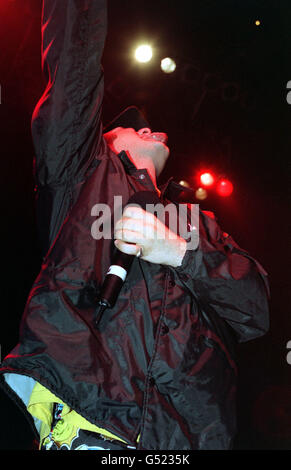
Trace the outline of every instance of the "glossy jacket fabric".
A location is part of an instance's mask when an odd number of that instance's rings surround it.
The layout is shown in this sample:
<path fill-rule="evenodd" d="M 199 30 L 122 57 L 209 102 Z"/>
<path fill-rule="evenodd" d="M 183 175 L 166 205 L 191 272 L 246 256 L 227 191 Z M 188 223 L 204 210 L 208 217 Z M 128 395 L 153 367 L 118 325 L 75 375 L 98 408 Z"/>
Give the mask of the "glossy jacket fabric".
<path fill-rule="evenodd" d="M 96 203 L 105 203 L 114 208 L 114 195 L 122 196 L 124 202 L 136 191 L 154 189 L 146 170 L 137 170 L 123 151 L 118 156 L 110 151 L 102 135 L 101 110 L 103 91 L 103 76 L 100 62 L 106 33 L 106 2 L 102 0 L 45 0 L 43 14 L 43 63 L 48 85 L 45 93 L 35 110 L 32 129 L 36 152 L 36 167 L 39 215 L 44 250 L 50 246 L 30 293 L 21 323 L 19 343 L 1 364 L 0 374 L 13 373 L 31 377 L 43 385 L 92 423 L 108 430 L 132 444 L 140 434 L 138 449 L 229 449 L 236 430 L 235 417 L 236 378 L 235 345 L 262 335 L 268 330 L 268 287 L 265 270 L 221 230 L 212 214 L 201 212 L 199 225 L 200 241 L 197 250 L 187 250 L 179 269 L 158 265 L 135 259 L 115 306 L 107 311 L 98 330 L 94 328 L 93 321 L 99 289 L 111 260 L 112 240 L 92 238 L 92 209 Z M 161 200 L 177 202 L 183 188 L 171 181 L 162 188 Z"/>

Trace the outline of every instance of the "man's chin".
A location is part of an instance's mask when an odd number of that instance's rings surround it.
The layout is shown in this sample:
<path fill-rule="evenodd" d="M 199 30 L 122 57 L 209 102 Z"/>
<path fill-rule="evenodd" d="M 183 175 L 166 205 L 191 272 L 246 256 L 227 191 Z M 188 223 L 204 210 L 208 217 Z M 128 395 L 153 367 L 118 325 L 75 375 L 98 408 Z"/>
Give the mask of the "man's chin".
<path fill-rule="evenodd" d="M 168 159 L 170 154 L 170 150 L 168 146 L 167 148 L 167 145 L 163 144 L 164 156 L 165 164 L 167 160 Z"/>
<path fill-rule="evenodd" d="M 168 158 L 170 151 L 168 146 L 164 143 L 160 141 L 155 141 L 154 144 L 155 149 L 159 149 L 159 152 L 162 152 L 165 156 L 166 160 Z"/>
<path fill-rule="evenodd" d="M 167 162 L 167 160 L 169 156 L 169 152 L 167 152 L 162 158 L 162 156 L 160 157 L 156 166 L 156 171 L 158 177 L 161 174 L 165 167 Z"/>

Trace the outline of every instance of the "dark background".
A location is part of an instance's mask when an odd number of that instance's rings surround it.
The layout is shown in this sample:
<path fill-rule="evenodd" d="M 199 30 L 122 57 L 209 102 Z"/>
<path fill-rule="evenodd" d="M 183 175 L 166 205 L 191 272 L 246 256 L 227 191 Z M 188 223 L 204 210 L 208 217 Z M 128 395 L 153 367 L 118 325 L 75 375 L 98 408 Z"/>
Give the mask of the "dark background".
<path fill-rule="evenodd" d="M 104 123 L 128 105 L 137 104 L 143 109 L 155 130 L 168 132 L 171 155 L 167 168 L 161 176 L 161 183 L 173 175 L 176 181 L 186 180 L 196 189 L 195 174 L 202 168 L 210 168 L 218 174 L 228 176 L 234 184 L 234 192 L 230 198 L 220 198 L 211 192 L 200 208 L 214 211 L 222 227 L 244 248 L 260 261 L 269 274 L 271 290 L 271 329 L 264 337 L 239 345 L 239 362 L 238 432 L 234 449 L 291 449 L 291 366 L 287 361 L 287 343 L 291 338 L 290 301 L 290 252 L 288 248 L 290 195 L 288 189 L 291 107 L 287 102 L 287 83 L 291 78 L 290 61 L 291 43 L 290 34 L 290 0 L 161 0 L 149 1 L 124 0 L 109 2 L 109 28 L 103 61 L 105 73 Z M 34 153 L 30 132 L 30 122 L 33 109 L 44 90 L 40 55 L 41 37 L 40 32 L 41 0 L 0 0 L 0 73 L 1 95 L 0 115 L 1 159 L 1 330 L 0 338 L 2 359 L 18 341 L 19 323 L 29 291 L 40 266 L 40 260 L 35 224 L 32 164 Z M 30 449 L 33 436 L 24 419 L 7 398 L 1 395 L 1 428 L 0 449 Z M 142 66 L 132 59 L 132 50 L 141 41 L 150 42 L 154 48 L 154 57 L 151 63 Z M 168 76 L 160 70 L 160 60 L 168 55 L 176 60 L 177 70 Z M 262 26 L 254 25 L 258 18 Z"/>

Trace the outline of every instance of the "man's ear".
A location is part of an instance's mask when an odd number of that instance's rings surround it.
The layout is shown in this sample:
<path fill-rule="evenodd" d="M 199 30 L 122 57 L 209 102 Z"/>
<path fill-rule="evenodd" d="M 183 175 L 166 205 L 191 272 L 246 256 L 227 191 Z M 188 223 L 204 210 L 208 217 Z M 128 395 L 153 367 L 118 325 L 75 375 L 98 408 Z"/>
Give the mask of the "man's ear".
<path fill-rule="evenodd" d="M 115 140 L 116 140 L 117 136 L 117 132 L 116 134 L 115 130 L 112 130 L 108 132 L 103 134 L 103 136 L 108 144 L 109 145 L 113 145 Z"/>

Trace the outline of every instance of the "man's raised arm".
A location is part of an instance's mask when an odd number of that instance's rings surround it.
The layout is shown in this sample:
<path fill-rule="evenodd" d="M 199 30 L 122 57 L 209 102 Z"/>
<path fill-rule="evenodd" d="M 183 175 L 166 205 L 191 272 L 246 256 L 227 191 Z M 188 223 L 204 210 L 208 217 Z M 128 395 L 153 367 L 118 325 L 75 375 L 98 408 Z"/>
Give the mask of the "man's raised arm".
<path fill-rule="evenodd" d="M 103 75 L 101 63 L 106 33 L 106 23 L 107 19 L 106 0 L 43 0 L 42 25 L 42 64 L 47 84 L 45 91 L 34 111 L 32 122 L 32 133 L 36 155 L 36 177 L 38 185 L 58 184 L 69 181 L 73 181 L 76 176 L 80 177 L 90 163 L 100 144 L 101 138 L 101 113 L 103 94 Z"/>

